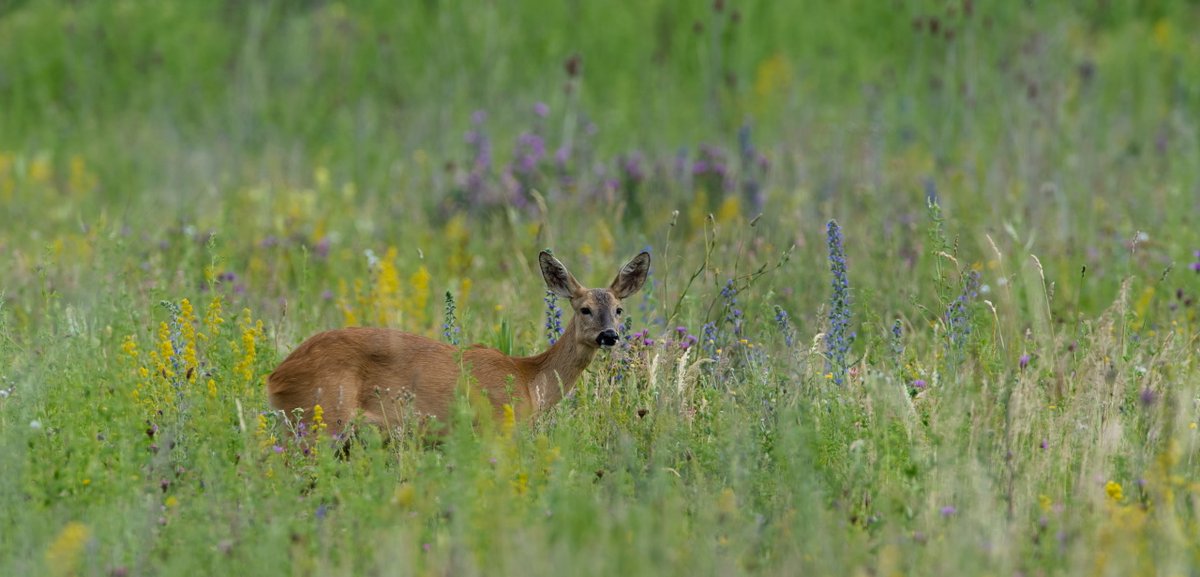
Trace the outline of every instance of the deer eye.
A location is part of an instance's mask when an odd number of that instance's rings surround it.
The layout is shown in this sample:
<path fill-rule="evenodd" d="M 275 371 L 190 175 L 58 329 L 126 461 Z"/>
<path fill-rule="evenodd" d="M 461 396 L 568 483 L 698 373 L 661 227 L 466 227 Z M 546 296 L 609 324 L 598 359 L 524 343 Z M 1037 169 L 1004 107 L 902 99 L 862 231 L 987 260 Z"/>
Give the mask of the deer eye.
<path fill-rule="evenodd" d="M 580 309 L 580 313 L 584 315 L 590 316 L 592 313 L 591 309 L 588 307 L 584 307 Z"/>
<path fill-rule="evenodd" d="M 616 314 L 619 316 L 623 314 L 623 308 L 618 307 L 616 310 Z"/>

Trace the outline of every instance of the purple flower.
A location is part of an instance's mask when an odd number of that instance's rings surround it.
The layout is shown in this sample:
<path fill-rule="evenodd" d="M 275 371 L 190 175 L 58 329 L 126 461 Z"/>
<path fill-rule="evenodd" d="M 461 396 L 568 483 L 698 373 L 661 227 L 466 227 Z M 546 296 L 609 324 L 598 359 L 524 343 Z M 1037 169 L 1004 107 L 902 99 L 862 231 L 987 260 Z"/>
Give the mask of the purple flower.
<path fill-rule="evenodd" d="M 927 385 L 926 381 L 922 379 L 916 379 L 912 384 L 913 388 L 918 389 L 924 389 Z"/>
<path fill-rule="evenodd" d="M 940 510 L 940 514 L 944 517 L 949 517 L 955 515 L 957 511 L 953 505 L 945 505 Z"/>
<path fill-rule="evenodd" d="M 547 339 L 550 345 L 554 345 L 558 339 L 563 333 L 563 329 L 561 320 L 562 316 L 562 311 L 557 304 L 557 296 L 547 288 L 544 299 L 546 306 L 544 327 Z"/>
<path fill-rule="evenodd" d="M 555 161 L 559 168 L 565 169 L 571 155 L 571 149 L 569 145 L 564 144 L 555 151 Z"/>
<path fill-rule="evenodd" d="M 776 304 L 775 309 L 775 320 L 777 326 L 784 338 L 785 345 L 790 348 L 794 343 L 794 332 L 790 325 L 790 318 L 787 312 Z"/>
<path fill-rule="evenodd" d="M 839 225 L 835 220 L 830 220 L 827 225 L 827 243 L 833 290 L 829 315 L 829 326 L 825 339 L 827 358 L 827 370 L 832 376 L 833 382 L 841 386 L 845 381 L 848 368 L 847 357 L 856 335 L 851 328 L 852 315 L 850 303 L 850 293 L 843 239 Z"/>
<path fill-rule="evenodd" d="M 314 253 L 317 258 L 322 260 L 328 257 L 331 242 L 329 237 L 327 236 L 321 239 L 314 247 Z"/>
<path fill-rule="evenodd" d="M 972 329 L 971 323 L 972 315 L 971 303 L 977 298 L 980 285 L 980 275 L 978 271 L 971 271 L 963 276 L 963 282 L 962 292 L 949 306 L 944 314 L 947 327 L 948 345 L 960 351 L 964 348 Z"/>
<path fill-rule="evenodd" d="M 533 107 L 533 111 L 536 116 L 540 118 L 545 118 L 549 113 L 549 107 L 545 103 L 541 102 L 536 102 Z"/>
<path fill-rule="evenodd" d="M 1019 358 L 1019 365 L 1020 369 L 1024 370 L 1029 364 L 1030 360 L 1030 356 L 1027 352 Z"/>
<path fill-rule="evenodd" d="M 1140 401 L 1144 407 L 1149 407 L 1153 405 L 1157 399 L 1157 396 L 1149 387 L 1142 389 L 1142 390 L 1139 396 Z"/>

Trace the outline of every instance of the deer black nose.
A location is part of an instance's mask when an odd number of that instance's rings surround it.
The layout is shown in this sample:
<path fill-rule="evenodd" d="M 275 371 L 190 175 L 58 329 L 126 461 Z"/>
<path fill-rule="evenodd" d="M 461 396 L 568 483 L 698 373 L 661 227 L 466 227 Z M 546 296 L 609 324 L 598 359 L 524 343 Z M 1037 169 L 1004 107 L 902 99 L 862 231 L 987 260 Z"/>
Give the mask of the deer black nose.
<path fill-rule="evenodd" d="M 606 329 L 597 336 L 597 343 L 601 346 L 610 347 L 608 346 L 613 346 L 619 341 L 619 336 L 615 330 L 611 329 Z"/>

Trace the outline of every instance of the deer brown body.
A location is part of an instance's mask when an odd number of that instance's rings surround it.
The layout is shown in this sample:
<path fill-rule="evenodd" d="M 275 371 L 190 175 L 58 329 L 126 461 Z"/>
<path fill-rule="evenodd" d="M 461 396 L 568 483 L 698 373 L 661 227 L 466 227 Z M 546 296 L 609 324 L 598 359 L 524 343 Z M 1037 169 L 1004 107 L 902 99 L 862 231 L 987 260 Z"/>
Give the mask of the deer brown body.
<path fill-rule="evenodd" d="M 475 345 L 464 350 L 421 336 L 385 328 L 347 328 L 323 332 L 309 338 L 292 352 L 268 378 L 267 389 L 270 405 L 292 417 L 298 408 L 307 420 L 316 404 L 322 406 L 324 422 L 336 433 L 360 413 L 365 421 L 387 427 L 400 425 L 413 416 L 446 420 L 461 382 L 484 395 L 498 414 L 506 404 L 511 405 L 519 417 L 529 417 L 556 404 L 573 387 L 600 347 L 617 343 L 621 300 L 640 289 L 648 273 L 649 255 L 643 252 L 624 266 L 608 289 L 587 289 L 581 286 L 559 261 L 545 251 L 538 256 L 546 285 L 558 296 L 569 299 L 574 313 L 558 341 L 542 354 L 525 357 L 508 356 L 495 349 Z"/>

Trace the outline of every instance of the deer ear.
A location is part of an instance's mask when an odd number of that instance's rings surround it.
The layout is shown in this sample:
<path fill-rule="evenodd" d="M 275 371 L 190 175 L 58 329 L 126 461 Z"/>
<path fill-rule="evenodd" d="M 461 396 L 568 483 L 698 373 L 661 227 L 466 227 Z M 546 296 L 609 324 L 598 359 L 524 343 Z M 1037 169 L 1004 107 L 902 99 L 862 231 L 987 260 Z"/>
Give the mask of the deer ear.
<path fill-rule="evenodd" d="M 639 291 L 647 280 L 650 264 L 650 253 L 642 252 L 625 264 L 611 284 L 610 289 L 619 299 L 623 299 Z"/>
<path fill-rule="evenodd" d="M 560 261 L 546 251 L 542 251 L 539 255 L 539 262 L 543 277 L 549 290 L 557 296 L 569 299 L 581 293 L 583 288 Z"/>

